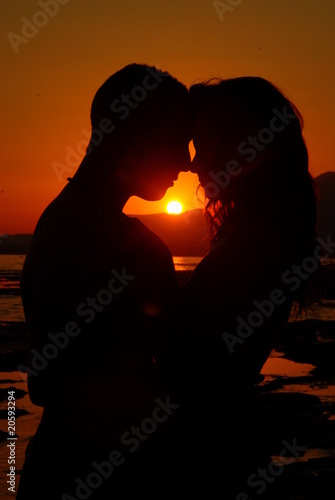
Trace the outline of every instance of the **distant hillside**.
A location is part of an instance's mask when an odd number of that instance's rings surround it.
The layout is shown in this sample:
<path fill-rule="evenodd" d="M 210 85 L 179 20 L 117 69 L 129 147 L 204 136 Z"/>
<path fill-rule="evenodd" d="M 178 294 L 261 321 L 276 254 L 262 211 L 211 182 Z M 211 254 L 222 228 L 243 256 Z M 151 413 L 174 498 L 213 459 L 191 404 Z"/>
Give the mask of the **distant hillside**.
<path fill-rule="evenodd" d="M 180 215 L 157 214 L 145 215 L 135 215 L 130 217 L 136 217 L 157 234 L 167 245 L 174 256 L 204 256 L 208 249 L 206 224 L 201 210 L 194 210 Z M 16 235 L 0 235 L 0 254 L 26 254 L 31 241 L 32 235 L 26 234 L 18 234 Z"/>
<path fill-rule="evenodd" d="M 30 244 L 32 238 L 32 234 L 18 234 L 12 235 L 2 234 L 0 237 L 0 254 L 26 254 L 28 248 Z"/>
<path fill-rule="evenodd" d="M 174 256 L 204 256 L 207 252 L 209 247 L 208 242 L 206 222 L 201 209 L 199 210 L 194 210 L 178 215 L 161 214 L 143 215 L 139 215 L 135 216 L 143 222 L 148 227 L 156 233 L 166 244 Z"/>
<path fill-rule="evenodd" d="M 318 232 L 321 237 L 326 238 L 331 234 L 333 242 L 335 238 L 335 172 L 328 172 L 323 174 L 322 174 L 315 179 L 319 193 L 318 212 Z"/>

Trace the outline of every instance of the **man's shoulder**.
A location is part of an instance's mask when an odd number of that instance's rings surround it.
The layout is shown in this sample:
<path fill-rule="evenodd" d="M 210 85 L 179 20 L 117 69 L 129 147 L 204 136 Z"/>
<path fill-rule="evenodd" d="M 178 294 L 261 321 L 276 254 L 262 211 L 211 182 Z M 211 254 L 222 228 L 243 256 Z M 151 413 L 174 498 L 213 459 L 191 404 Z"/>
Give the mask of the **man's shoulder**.
<path fill-rule="evenodd" d="M 133 233 L 146 248 L 152 248 L 159 251 L 163 252 L 171 256 L 170 250 L 160 237 L 151 229 L 136 217 L 126 216 L 129 223 L 132 228 Z"/>

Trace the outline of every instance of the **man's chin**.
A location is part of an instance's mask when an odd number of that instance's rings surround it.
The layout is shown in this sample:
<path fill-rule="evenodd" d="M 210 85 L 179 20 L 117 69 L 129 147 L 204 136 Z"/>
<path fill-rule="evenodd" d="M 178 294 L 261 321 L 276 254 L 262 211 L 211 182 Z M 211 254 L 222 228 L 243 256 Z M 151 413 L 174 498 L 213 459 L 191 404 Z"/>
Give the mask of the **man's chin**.
<path fill-rule="evenodd" d="M 142 199 L 148 202 L 156 202 L 161 200 L 164 196 L 166 192 L 166 190 L 163 194 L 159 195 L 154 195 L 138 196 Z"/>
<path fill-rule="evenodd" d="M 160 189 L 156 189 L 155 191 L 148 193 L 144 193 L 141 195 L 136 195 L 138 196 L 146 201 L 152 202 L 159 201 L 164 197 L 167 191 L 170 187 L 173 187 L 173 181 L 172 183 L 167 186 L 167 187 Z"/>

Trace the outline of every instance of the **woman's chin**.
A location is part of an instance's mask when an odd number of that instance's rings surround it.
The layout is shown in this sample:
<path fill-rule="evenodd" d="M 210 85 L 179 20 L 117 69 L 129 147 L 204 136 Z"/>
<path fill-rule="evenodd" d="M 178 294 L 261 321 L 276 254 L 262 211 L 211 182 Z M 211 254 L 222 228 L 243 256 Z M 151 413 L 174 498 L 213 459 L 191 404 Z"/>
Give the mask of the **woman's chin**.
<path fill-rule="evenodd" d="M 200 178 L 198 174 L 200 185 L 200 187 L 205 190 L 209 183 L 212 182 L 214 181 L 208 178 L 204 178 L 202 175 Z"/>

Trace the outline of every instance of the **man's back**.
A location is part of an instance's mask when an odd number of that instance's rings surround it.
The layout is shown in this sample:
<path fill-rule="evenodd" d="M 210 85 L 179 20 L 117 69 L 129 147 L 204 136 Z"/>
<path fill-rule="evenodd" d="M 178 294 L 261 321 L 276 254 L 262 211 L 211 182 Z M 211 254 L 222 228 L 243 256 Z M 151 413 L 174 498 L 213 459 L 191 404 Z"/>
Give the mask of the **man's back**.
<path fill-rule="evenodd" d="M 79 188 L 68 186 L 43 214 L 36 229 L 31 248 L 27 256 L 22 277 L 22 296 L 29 332 L 31 363 L 28 367 L 38 373 L 29 375 L 28 384 L 32 401 L 46 408 L 46 415 L 57 416 L 57 425 L 64 425 L 79 437 L 85 432 L 85 439 L 96 441 L 96 408 L 103 402 L 104 412 L 99 418 L 101 431 L 109 434 L 112 443 L 129 426 L 146 417 L 157 397 L 164 394 L 164 389 L 156 374 L 153 360 L 166 345 L 168 332 L 164 331 L 163 320 L 176 295 L 177 285 L 171 254 L 158 237 L 136 219 L 129 218 L 122 214 L 105 213 L 94 200 L 84 196 Z"/>

